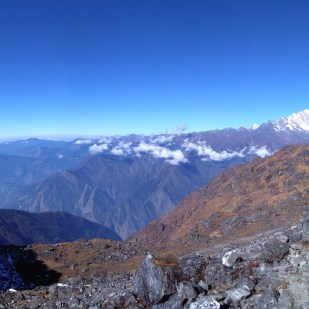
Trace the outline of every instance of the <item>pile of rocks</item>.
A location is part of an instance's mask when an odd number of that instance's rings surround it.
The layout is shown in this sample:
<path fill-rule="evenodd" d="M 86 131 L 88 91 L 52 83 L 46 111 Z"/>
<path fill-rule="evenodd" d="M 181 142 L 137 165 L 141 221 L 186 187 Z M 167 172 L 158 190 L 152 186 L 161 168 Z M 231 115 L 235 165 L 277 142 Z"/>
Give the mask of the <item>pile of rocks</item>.
<path fill-rule="evenodd" d="M 225 252 L 209 259 L 206 254 L 195 255 L 187 258 L 185 263 L 180 263 L 180 268 L 163 267 L 156 265 L 156 259 L 147 257 L 138 271 L 135 278 L 134 292 L 145 306 L 149 305 L 155 308 L 187 308 L 191 309 L 200 308 L 303 308 L 309 307 L 309 292 L 308 288 L 309 268 L 309 220 L 305 219 L 304 221 L 285 232 L 280 232 L 267 239 L 261 240 L 246 246 Z"/>
<path fill-rule="evenodd" d="M 48 287 L 37 287 L 33 290 L 23 291 L 7 290 L 0 295 L 0 308 L 127 308 L 134 309 L 138 308 L 171 309 L 185 308 L 189 309 L 250 308 L 309 308 L 309 298 L 308 282 L 309 274 L 309 219 L 305 219 L 297 225 L 286 231 L 277 233 L 268 238 L 257 240 L 245 246 L 222 250 L 218 255 L 210 257 L 206 252 L 195 253 L 175 260 L 166 260 L 154 257 L 149 252 L 134 277 L 129 273 L 118 273 L 100 278 L 93 278 L 89 283 L 79 278 L 72 278 L 63 284 L 54 284 Z"/>

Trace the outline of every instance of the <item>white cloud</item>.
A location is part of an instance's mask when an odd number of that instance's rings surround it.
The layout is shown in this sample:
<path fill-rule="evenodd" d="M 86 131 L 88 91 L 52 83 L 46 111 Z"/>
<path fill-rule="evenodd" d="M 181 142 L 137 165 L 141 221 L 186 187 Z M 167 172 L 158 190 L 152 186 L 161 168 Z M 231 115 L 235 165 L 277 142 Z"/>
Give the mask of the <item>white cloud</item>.
<path fill-rule="evenodd" d="M 131 147 L 132 143 L 130 142 L 126 143 L 122 141 L 123 142 L 121 142 L 111 150 L 111 153 L 115 155 L 127 155 L 132 153 Z"/>
<path fill-rule="evenodd" d="M 168 162 L 173 165 L 178 165 L 180 163 L 184 163 L 188 162 L 188 159 L 186 158 L 185 157 L 181 150 L 175 150 L 177 151 L 172 151 L 171 158 L 166 160 Z"/>
<path fill-rule="evenodd" d="M 154 138 L 150 139 L 150 143 L 154 143 L 161 144 L 168 142 L 172 142 L 175 136 L 170 134 L 171 135 L 164 134 L 166 135 L 161 135 L 157 136 Z"/>
<path fill-rule="evenodd" d="M 100 153 L 104 151 L 108 150 L 108 144 L 101 144 L 99 145 L 95 144 L 89 147 L 89 151 L 91 154 L 95 154 Z"/>
<path fill-rule="evenodd" d="M 110 137 L 101 137 L 99 141 L 97 142 L 100 144 L 104 143 L 105 144 L 110 144 L 112 142 L 112 138 Z"/>
<path fill-rule="evenodd" d="M 179 163 L 183 163 L 188 162 L 181 150 L 171 150 L 167 148 L 158 145 L 152 144 L 148 144 L 144 142 L 142 142 L 136 147 L 134 147 L 134 150 L 138 156 L 141 153 L 147 153 L 151 155 L 155 158 L 161 158 L 166 159 L 167 162 L 174 165 L 178 165 Z"/>
<path fill-rule="evenodd" d="M 264 158 L 273 154 L 268 150 L 266 145 L 260 147 L 256 146 L 252 146 L 249 151 L 249 154 L 254 154 L 260 157 Z"/>
<path fill-rule="evenodd" d="M 92 140 L 90 139 L 80 139 L 76 141 L 75 144 L 91 144 L 92 142 Z"/>
<path fill-rule="evenodd" d="M 158 148 L 162 148 L 161 147 L 153 144 L 148 144 L 144 142 L 142 142 L 136 147 L 134 147 L 134 151 L 137 153 L 142 152 L 148 153 L 152 152 Z"/>
<path fill-rule="evenodd" d="M 58 156 L 59 160 L 60 159 L 64 158 L 64 155 L 60 154 Z"/>
<path fill-rule="evenodd" d="M 196 151 L 198 156 L 202 156 L 203 157 L 202 161 L 222 161 L 236 157 L 244 157 L 244 150 L 240 151 L 241 152 L 234 151 L 230 152 L 226 151 L 218 152 L 212 149 L 212 147 L 207 145 L 205 142 L 198 141 L 197 143 L 190 142 L 186 139 L 183 144 L 182 146 L 187 152 L 192 151 Z"/>
<path fill-rule="evenodd" d="M 123 155 L 124 155 L 124 153 L 123 149 L 120 149 L 116 147 L 112 149 L 111 152 L 113 154 L 118 156 Z"/>
<path fill-rule="evenodd" d="M 130 152 L 132 151 L 130 150 L 131 148 L 132 143 L 130 142 L 124 143 L 126 142 L 120 142 L 118 146 L 118 147 Z"/>

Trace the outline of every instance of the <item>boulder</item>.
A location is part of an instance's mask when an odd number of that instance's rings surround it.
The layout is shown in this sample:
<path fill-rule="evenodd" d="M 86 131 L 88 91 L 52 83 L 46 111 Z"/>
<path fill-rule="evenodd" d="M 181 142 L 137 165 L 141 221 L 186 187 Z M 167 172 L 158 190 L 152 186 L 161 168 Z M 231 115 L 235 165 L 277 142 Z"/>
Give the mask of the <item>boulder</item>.
<path fill-rule="evenodd" d="M 302 241 L 305 242 L 309 242 L 309 218 L 305 218 L 302 223 Z"/>
<path fill-rule="evenodd" d="M 197 279 L 202 272 L 206 265 L 206 263 L 204 257 L 197 254 L 189 256 L 185 257 L 184 257 L 180 259 L 179 260 L 183 276 L 187 278 L 192 278 Z"/>
<path fill-rule="evenodd" d="M 162 267 L 156 263 L 154 257 L 150 254 L 148 254 L 140 267 L 137 271 L 134 279 L 133 292 L 144 303 L 148 305 L 152 305 L 157 304 L 166 300 L 173 294 L 177 291 L 176 288 L 176 281 L 174 277 L 173 270 L 169 267 Z"/>
<path fill-rule="evenodd" d="M 222 258 L 222 264 L 225 266 L 230 268 L 234 266 L 236 262 L 240 257 L 239 253 L 235 250 L 227 252 L 226 252 Z"/>
<path fill-rule="evenodd" d="M 251 290 L 250 289 L 247 285 L 243 285 L 243 286 L 227 291 L 227 297 L 226 302 L 228 303 L 233 302 L 237 302 L 243 299 L 248 297 L 251 294 Z"/>
<path fill-rule="evenodd" d="M 278 309 L 278 299 L 279 295 L 278 291 L 271 289 L 262 294 L 257 294 L 250 297 L 241 301 L 240 305 L 242 309 L 253 309 L 251 308 L 260 309 Z"/>
<path fill-rule="evenodd" d="M 184 303 L 180 296 L 176 293 L 177 294 L 173 294 L 167 301 L 163 303 L 157 304 L 151 307 L 151 309 L 179 309 L 184 307 Z"/>
<path fill-rule="evenodd" d="M 221 288 L 227 288 L 227 289 L 233 286 L 232 271 L 231 269 L 226 267 L 221 263 L 221 259 L 220 259 L 215 258 L 210 261 L 205 270 L 204 273 L 203 285 L 208 288 L 207 289 L 207 290 L 211 290 Z"/>
<path fill-rule="evenodd" d="M 282 241 L 276 237 L 271 238 L 265 242 L 264 247 L 262 254 L 262 258 L 267 262 L 271 263 L 276 261 L 277 262 L 281 261 L 284 256 L 289 250 L 289 245 L 286 241 Z"/>
<path fill-rule="evenodd" d="M 194 299 L 197 297 L 201 290 L 202 289 L 198 286 L 189 282 L 180 282 L 180 283 L 177 289 L 178 291 L 179 296 L 184 300 L 185 299 Z"/>
<path fill-rule="evenodd" d="M 225 302 L 229 304 L 230 303 L 237 303 L 242 300 L 250 296 L 256 284 L 254 280 L 250 278 L 242 278 L 236 287 L 226 292 L 227 296 Z"/>
<path fill-rule="evenodd" d="M 290 228 L 287 232 L 287 234 L 289 238 L 289 242 L 291 243 L 300 242 L 302 239 L 303 235 L 302 228 L 301 224 L 294 226 Z"/>

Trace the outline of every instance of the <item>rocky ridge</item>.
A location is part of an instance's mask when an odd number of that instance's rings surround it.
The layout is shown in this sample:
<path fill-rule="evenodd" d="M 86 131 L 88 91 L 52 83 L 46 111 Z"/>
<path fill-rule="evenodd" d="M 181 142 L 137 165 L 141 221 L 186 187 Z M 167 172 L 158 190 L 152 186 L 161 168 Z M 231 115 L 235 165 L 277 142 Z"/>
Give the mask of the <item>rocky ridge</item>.
<path fill-rule="evenodd" d="M 165 259 L 148 254 L 134 276 L 129 272 L 115 273 L 111 275 L 97 276 L 87 281 L 81 277 L 69 278 L 66 282 L 53 284 L 48 287 L 38 287 L 33 290 L 7 290 L 0 295 L 1 308 L 132 308 L 175 308 L 186 308 L 190 309 L 203 308 L 306 308 L 309 304 L 308 280 L 309 274 L 309 217 L 307 216 L 296 225 L 269 236 L 261 235 L 253 242 L 249 240 L 241 246 L 218 247 L 215 255 L 210 254 L 207 249 L 175 259 Z"/>

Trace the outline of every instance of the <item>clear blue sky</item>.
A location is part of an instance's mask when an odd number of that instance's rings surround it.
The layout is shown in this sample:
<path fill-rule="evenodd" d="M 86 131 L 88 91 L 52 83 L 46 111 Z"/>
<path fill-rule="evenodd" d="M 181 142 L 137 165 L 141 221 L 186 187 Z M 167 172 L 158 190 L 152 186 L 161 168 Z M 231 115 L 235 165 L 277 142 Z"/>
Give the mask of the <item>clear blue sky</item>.
<path fill-rule="evenodd" d="M 187 124 L 188 132 L 227 127 L 251 126 L 254 122 L 260 123 L 309 108 L 309 0 L 301 0 L 125 0 L 0 0 L 0 136 L 24 135 L 115 134 L 142 133 L 161 133 L 180 124 Z"/>

